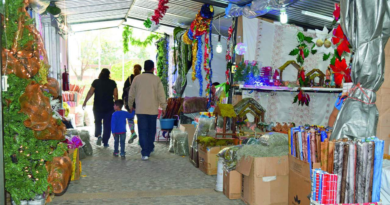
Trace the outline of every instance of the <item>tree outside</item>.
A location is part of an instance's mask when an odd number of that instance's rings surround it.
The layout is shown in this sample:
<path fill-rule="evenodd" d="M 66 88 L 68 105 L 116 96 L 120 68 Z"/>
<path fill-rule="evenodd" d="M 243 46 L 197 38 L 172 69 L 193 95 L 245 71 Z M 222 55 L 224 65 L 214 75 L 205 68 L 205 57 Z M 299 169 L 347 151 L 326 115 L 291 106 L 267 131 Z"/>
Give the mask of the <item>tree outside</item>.
<path fill-rule="evenodd" d="M 110 29 L 82 32 L 73 34 L 69 36 L 69 63 L 70 83 L 86 87 L 82 97 L 81 102 L 83 102 L 93 80 L 97 79 L 101 69 L 106 68 L 110 69 L 111 73 L 111 79 L 116 80 L 120 97 L 122 94 L 124 81 L 131 75 L 135 64 L 140 64 L 143 68 L 143 61 L 150 59 L 155 61 L 156 57 L 156 46 L 153 44 L 145 48 L 130 46 L 129 52 L 124 55 L 123 51 L 122 28 L 114 28 Z M 133 37 L 144 40 L 151 32 L 134 29 Z M 91 99 L 88 104 L 92 105 L 94 99 Z"/>

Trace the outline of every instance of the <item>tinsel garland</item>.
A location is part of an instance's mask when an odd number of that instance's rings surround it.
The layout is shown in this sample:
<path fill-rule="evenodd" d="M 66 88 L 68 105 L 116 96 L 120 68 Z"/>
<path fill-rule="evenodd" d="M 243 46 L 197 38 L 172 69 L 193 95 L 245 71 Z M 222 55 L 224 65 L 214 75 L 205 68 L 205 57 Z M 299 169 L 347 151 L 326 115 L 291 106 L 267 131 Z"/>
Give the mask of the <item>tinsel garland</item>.
<path fill-rule="evenodd" d="M 214 10 L 213 6 L 208 4 L 204 4 L 201 9 L 196 16 L 196 17 L 191 24 L 190 29 L 185 33 L 183 37 L 183 41 L 188 44 L 193 40 L 192 45 L 193 45 L 192 49 L 193 61 L 192 67 L 193 69 L 192 78 L 193 82 L 196 78 L 199 80 L 200 88 L 200 97 L 203 93 L 203 83 L 201 65 L 202 67 L 202 36 L 206 33 L 205 44 L 204 64 L 204 68 L 207 74 L 205 79 L 209 82 L 210 74 L 209 68 L 207 68 L 208 56 L 208 51 L 209 47 L 208 40 L 209 36 L 207 36 L 211 26 L 211 22 L 214 14 Z M 207 89 L 209 89 L 210 85 L 209 83 L 208 85 Z M 210 93 L 210 91 L 206 90 L 207 93 Z"/>
<path fill-rule="evenodd" d="M 18 77 L 14 74 L 8 75 L 8 82 L 9 86 L 7 91 L 2 93 L 3 109 L 4 131 L 4 158 L 5 188 L 10 194 L 13 200 L 16 204 L 20 204 L 20 200 L 30 200 L 52 188 L 48 181 L 48 171 L 44 163 L 51 162 L 54 157 L 63 156 L 67 149 L 65 145 L 56 140 L 39 140 L 35 138 L 34 131 L 26 127 L 24 123 L 29 117 L 21 111 L 21 105 L 19 101 L 20 97 L 25 93 L 25 88 L 33 81 L 40 83 L 45 80 L 40 75 L 45 75 L 47 71 L 41 71 L 40 74 L 28 79 Z M 13 0 L 5 2 L 4 26 L 5 30 L 2 40 L 4 47 L 9 50 L 14 49 L 17 51 L 11 56 L 7 56 L 5 63 L 9 60 L 8 57 L 12 57 L 20 62 L 26 62 L 21 60 L 16 52 L 24 50 L 28 47 L 36 52 L 37 40 L 31 31 L 33 21 L 24 9 L 27 5 L 24 4 L 24 0 Z M 15 64 L 8 64 L 8 69 L 15 69 Z M 45 97 L 50 98 L 51 94 L 44 92 Z M 34 69 L 38 66 L 38 71 L 43 68 L 39 65 L 34 65 Z M 26 63 L 22 65 L 26 67 L 30 65 Z M 60 120 L 56 123 L 62 123 Z M 43 54 L 43 50 L 39 53 Z"/>
<path fill-rule="evenodd" d="M 198 36 L 197 39 L 197 53 L 195 69 L 196 73 L 196 78 L 198 79 L 200 88 L 199 89 L 199 96 L 202 96 L 203 94 L 203 80 L 201 67 L 202 63 L 202 41 L 201 36 Z"/>
<path fill-rule="evenodd" d="M 122 34 L 123 40 L 123 45 L 124 53 L 127 53 L 129 50 L 129 44 L 133 46 L 144 47 L 146 47 L 152 44 L 154 40 L 161 38 L 161 35 L 153 33 L 152 33 L 143 41 L 142 41 L 139 39 L 135 39 L 133 36 L 133 29 L 128 26 L 124 26 L 124 29 Z"/>
<path fill-rule="evenodd" d="M 147 28 L 151 28 L 152 24 L 152 20 L 156 25 L 158 25 L 166 13 L 169 7 L 165 4 L 168 4 L 169 2 L 169 0 L 159 0 L 158 8 L 154 10 L 154 15 L 151 17 L 151 21 L 148 17 L 148 19 L 144 21 L 144 26 Z"/>
<path fill-rule="evenodd" d="M 165 92 L 167 98 L 168 96 L 168 53 L 169 47 L 168 49 L 169 43 L 166 37 L 161 39 L 160 40 L 157 45 L 158 46 L 158 50 L 157 69 L 157 76 L 160 78 L 163 85 Z"/>

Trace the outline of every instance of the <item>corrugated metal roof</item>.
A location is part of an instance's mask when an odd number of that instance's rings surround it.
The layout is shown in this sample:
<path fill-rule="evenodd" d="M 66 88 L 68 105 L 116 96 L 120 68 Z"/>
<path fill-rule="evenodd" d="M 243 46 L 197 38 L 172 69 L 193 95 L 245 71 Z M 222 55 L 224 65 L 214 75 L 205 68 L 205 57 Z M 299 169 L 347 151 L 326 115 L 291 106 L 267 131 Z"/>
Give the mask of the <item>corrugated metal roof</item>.
<path fill-rule="evenodd" d="M 158 5 L 158 0 L 57 0 L 56 3 L 63 11 L 67 18 L 68 24 L 78 24 L 111 21 L 118 21 L 123 20 L 127 17 L 131 19 L 139 20 L 143 21 L 153 14 Z M 168 4 L 169 8 L 161 23 L 163 25 L 176 27 L 177 26 L 188 26 L 193 20 L 198 11 L 204 3 L 209 3 L 215 6 L 215 15 L 223 14 L 227 5 L 227 0 L 170 0 Z M 334 4 L 340 0 L 300 0 L 286 9 L 290 24 L 311 28 L 321 28 L 325 25 L 330 26 L 331 22 L 316 18 L 303 15 L 301 11 L 308 11 L 330 17 L 332 17 Z M 261 17 L 279 21 L 279 10 L 274 10 Z"/>

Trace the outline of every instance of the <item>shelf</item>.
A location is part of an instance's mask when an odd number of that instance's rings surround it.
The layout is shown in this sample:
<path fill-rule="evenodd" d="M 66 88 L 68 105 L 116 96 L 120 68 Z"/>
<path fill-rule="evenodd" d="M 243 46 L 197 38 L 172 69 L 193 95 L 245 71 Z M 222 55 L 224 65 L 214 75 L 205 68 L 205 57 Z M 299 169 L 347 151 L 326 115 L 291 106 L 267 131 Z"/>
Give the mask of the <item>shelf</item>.
<path fill-rule="evenodd" d="M 299 88 L 300 87 L 289 88 L 291 87 L 279 86 L 257 86 L 243 85 L 239 85 L 239 88 L 245 90 L 254 90 L 273 91 L 278 91 L 297 92 Z M 301 88 L 303 91 L 310 92 L 325 92 L 340 93 L 344 90 L 341 88 L 323 88 L 307 87 L 303 87 Z"/>

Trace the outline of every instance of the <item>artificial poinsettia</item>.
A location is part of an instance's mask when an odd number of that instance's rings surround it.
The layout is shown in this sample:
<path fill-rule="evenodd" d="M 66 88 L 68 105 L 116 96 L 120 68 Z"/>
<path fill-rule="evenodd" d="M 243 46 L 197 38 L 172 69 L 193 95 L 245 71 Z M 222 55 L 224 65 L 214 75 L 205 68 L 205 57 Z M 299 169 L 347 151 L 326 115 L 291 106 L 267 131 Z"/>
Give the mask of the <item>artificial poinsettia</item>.
<path fill-rule="evenodd" d="M 301 106 L 305 105 L 309 106 L 310 100 L 310 96 L 306 93 L 304 93 L 300 88 L 299 91 L 298 95 L 295 96 L 294 100 L 293 104 L 294 103 L 298 102 L 298 105 L 303 105 Z"/>
<path fill-rule="evenodd" d="M 333 13 L 334 18 L 336 22 L 339 20 L 340 16 L 340 4 L 339 3 L 335 3 L 335 9 Z"/>
<path fill-rule="evenodd" d="M 336 86 L 337 85 L 341 85 L 342 83 L 343 77 L 345 81 L 346 82 L 351 82 L 351 71 L 348 67 L 345 59 L 341 60 L 341 61 L 337 58 L 336 57 L 335 64 L 336 65 L 330 65 L 334 73 Z"/>
<path fill-rule="evenodd" d="M 324 26 L 323 30 L 319 30 L 317 29 L 315 30 L 316 34 L 316 38 L 313 39 L 314 45 L 313 49 L 316 50 L 317 50 L 318 53 L 323 53 L 328 56 L 329 56 L 334 53 L 334 50 L 332 42 L 331 43 L 332 34 L 329 34 L 329 30 Z"/>
<path fill-rule="evenodd" d="M 340 25 L 338 25 L 338 26 L 333 32 L 334 37 L 332 38 L 333 44 L 337 45 L 338 43 L 337 49 L 337 53 L 338 51 L 339 56 L 342 56 L 343 52 L 351 53 L 349 47 L 350 45 L 347 38 L 343 32 L 343 31 Z"/>

